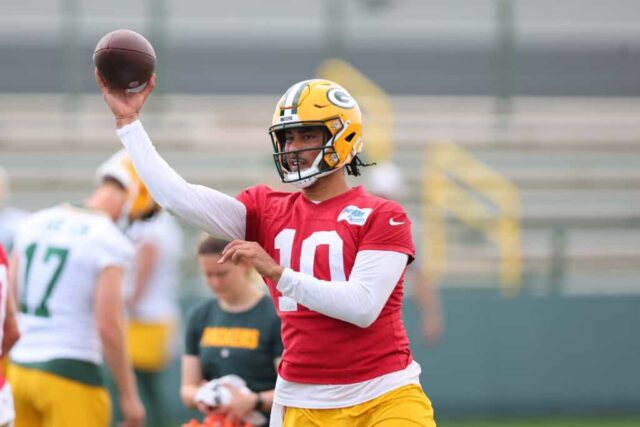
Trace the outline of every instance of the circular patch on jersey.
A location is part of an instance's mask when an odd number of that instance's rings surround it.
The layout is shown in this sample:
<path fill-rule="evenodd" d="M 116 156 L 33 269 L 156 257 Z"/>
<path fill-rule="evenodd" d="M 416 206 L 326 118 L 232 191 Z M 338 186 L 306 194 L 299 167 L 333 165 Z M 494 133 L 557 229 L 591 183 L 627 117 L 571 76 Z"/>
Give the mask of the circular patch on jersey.
<path fill-rule="evenodd" d="M 345 91 L 339 88 L 331 88 L 327 93 L 327 97 L 330 102 L 335 105 L 342 108 L 349 109 L 354 108 L 356 104 L 355 100 Z"/>
<path fill-rule="evenodd" d="M 230 356 L 230 352 L 229 349 L 225 348 L 222 348 L 220 352 L 220 356 L 225 359 L 229 357 Z"/>

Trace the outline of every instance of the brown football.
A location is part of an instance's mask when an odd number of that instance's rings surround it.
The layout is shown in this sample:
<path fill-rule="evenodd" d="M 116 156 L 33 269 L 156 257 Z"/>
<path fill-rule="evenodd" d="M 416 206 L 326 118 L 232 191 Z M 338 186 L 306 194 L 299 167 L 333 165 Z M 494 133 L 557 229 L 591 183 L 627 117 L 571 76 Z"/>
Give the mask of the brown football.
<path fill-rule="evenodd" d="M 94 51 L 93 58 L 94 63 L 103 80 L 111 87 L 122 89 L 134 89 L 138 88 L 147 82 L 153 73 L 155 67 L 156 57 L 154 49 L 147 39 L 138 33 L 127 29 L 121 29 L 110 32 L 100 39 Z"/>

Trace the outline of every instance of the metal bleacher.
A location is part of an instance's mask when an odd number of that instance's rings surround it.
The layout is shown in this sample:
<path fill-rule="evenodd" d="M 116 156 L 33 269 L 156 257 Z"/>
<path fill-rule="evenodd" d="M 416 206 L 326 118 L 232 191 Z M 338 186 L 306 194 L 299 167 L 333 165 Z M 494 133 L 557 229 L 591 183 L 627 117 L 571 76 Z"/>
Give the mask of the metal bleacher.
<path fill-rule="evenodd" d="M 517 185 L 522 205 L 522 235 L 524 266 L 523 286 L 532 292 L 595 293 L 640 293 L 640 174 L 640 99 L 520 98 L 512 100 L 509 116 L 495 115 L 495 100 L 485 98 L 393 97 L 395 160 L 405 172 L 410 190 L 403 202 L 414 219 L 420 219 L 423 151 L 431 144 L 443 140 L 452 141 Z M 14 205 L 32 210 L 85 196 L 92 186 L 95 168 L 107 155 L 120 148 L 109 111 L 97 95 L 72 98 L 54 95 L 1 95 L 0 104 L 0 163 L 11 175 Z M 162 155 L 189 181 L 211 186 L 232 194 L 259 181 L 277 185 L 267 130 L 276 96 L 157 96 L 150 102 L 144 114 L 144 124 Z M 448 223 L 451 239 L 448 246 L 449 272 L 444 285 L 469 287 L 494 286 L 497 275 L 497 252 L 490 242 L 452 219 Z"/>

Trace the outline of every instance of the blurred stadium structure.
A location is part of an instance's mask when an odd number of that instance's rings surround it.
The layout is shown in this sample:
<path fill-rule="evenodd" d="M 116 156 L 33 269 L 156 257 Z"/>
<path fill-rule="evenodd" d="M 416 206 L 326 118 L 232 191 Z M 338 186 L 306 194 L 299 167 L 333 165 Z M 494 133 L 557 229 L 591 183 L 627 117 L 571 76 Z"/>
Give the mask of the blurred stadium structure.
<path fill-rule="evenodd" d="M 278 93 L 295 81 L 314 75 L 324 59 L 342 56 L 385 91 L 392 113 L 393 160 L 405 170 L 411 188 L 403 202 L 424 233 L 421 221 L 425 152 L 448 140 L 515 187 L 518 200 L 522 265 L 517 293 L 512 299 L 499 296 L 500 255 L 485 226 L 472 227 L 459 215 L 445 215 L 447 272 L 440 277 L 447 327 L 441 346 L 429 350 L 419 343 L 415 308 L 408 304 L 407 321 L 416 354 L 424 369 L 423 383 L 441 415 L 637 413 L 640 407 L 640 343 L 636 332 L 640 322 L 640 5 L 636 0 L 581 1 L 521 0 L 364 0 L 207 2 L 202 0 L 148 0 L 144 2 L 77 0 L 50 2 L 29 0 L 0 5 L 0 162 L 11 174 L 14 205 L 34 209 L 79 197 L 91 187 L 94 171 L 100 160 L 119 146 L 111 119 L 92 81 L 91 52 L 98 37 L 115 28 L 127 27 L 148 35 L 159 55 L 159 90 L 143 115 L 145 126 L 163 155 L 186 178 L 233 194 L 257 182 L 276 183 L 267 132 Z M 481 193 L 446 171 L 456 186 L 475 200 L 489 218 L 499 218 L 499 209 Z M 197 293 L 190 259 L 185 260 L 185 294 Z"/>
<path fill-rule="evenodd" d="M 161 89 L 169 93 L 277 94 L 302 75 L 312 75 L 320 57 L 347 55 L 350 61 L 393 95 L 491 95 L 512 91 L 529 95 L 621 96 L 640 95 L 640 77 L 636 71 L 640 64 L 638 10 L 636 0 L 583 1 L 525 0 L 325 0 L 301 4 L 294 0 L 222 2 L 198 0 L 158 0 L 130 1 L 62 0 L 54 1 L 28 0 L 4 3 L 0 7 L 0 54 L 3 74 L 0 91 L 40 93 L 65 90 L 95 93 L 90 57 L 98 38 L 117 27 L 132 28 L 150 37 L 159 56 Z"/>

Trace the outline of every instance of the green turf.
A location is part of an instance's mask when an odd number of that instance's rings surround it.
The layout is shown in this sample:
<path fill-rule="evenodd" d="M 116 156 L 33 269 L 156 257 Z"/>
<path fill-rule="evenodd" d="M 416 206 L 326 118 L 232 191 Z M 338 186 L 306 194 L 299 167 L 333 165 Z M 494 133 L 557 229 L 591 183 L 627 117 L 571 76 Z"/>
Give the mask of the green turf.
<path fill-rule="evenodd" d="M 640 418 L 597 418 L 541 418 L 519 419 L 502 419 L 464 420 L 444 420 L 437 423 L 438 427 L 597 427 L 636 427 L 640 426 Z"/>

